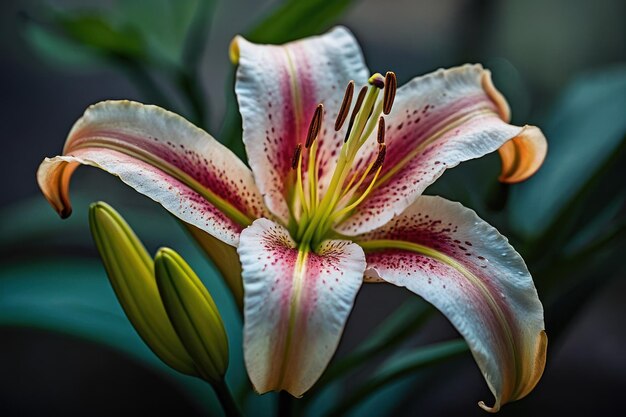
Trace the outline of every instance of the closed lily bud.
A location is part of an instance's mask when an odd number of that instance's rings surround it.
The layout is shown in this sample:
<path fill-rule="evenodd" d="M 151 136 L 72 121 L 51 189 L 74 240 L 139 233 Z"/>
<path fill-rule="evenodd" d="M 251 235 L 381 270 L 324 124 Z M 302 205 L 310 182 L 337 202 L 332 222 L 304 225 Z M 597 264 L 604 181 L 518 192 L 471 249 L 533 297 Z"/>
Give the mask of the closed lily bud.
<path fill-rule="evenodd" d="M 168 248 L 160 248 L 155 257 L 155 275 L 159 291 L 169 318 L 185 348 L 194 361 L 201 377 L 211 383 L 222 381 L 228 365 L 228 341 L 220 314 L 211 296 L 195 273 L 179 254 Z"/>
<path fill-rule="evenodd" d="M 139 239 L 120 215 L 110 206 L 102 201 L 90 206 L 89 216 L 91 232 L 116 295 L 126 315 L 141 338 L 160 359 L 175 370 L 188 375 L 198 376 L 198 372 L 192 359 L 179 339 L 169 319 L 161 300 L 154 275 L 154 262 Z"/>

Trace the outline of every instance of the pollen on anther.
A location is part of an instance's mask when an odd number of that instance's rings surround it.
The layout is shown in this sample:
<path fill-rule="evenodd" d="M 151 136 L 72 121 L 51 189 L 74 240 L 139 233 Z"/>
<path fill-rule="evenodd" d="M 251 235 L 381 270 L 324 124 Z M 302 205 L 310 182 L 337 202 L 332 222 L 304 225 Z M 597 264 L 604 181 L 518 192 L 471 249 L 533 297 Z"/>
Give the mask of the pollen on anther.
<path fill-rule="evenodd" d="M 386 154 L 386 145 L 382 142 L 379 146 L 379 151 L 377 157 L 377 158 L 372 166 L 371 171 L 375 171 L 380 167 L 381 167 L 384 161 Z"/>
<path fill-rule="evenodd" d="M 301 153 L 302 147 L 301 143 L 296 146 L 292 160 L 292 164 L 291 165 L 292 169 L 296 169 L 297 168 Z"/>
<path fill-rule="evenodd" d="M 383 116 L 382 115 L 379 119 L 378 126 L 377 140 L 379 144 L 383 144 L 385 141 L 385 121 Z"/>
<path fill-rule="evenodd" d="M 363 86 L 360 91 L 357 97 L 351 116 L 346 134 L 344 142 L 347 142 L 349 136 L 357 115 L 361 107 L 367 92 L 367 87 Z"/>
<path fill-rule="evenodd" d="M 309 148 L 317 136 L 321 128 L 323 112 L 323 104 L 319 104 L 316 108 L 314 113 L 308 130 L 307 137 L 305 143 L 305 148 Z"/>
<path fill-rule="evenodd" d="M 335 124 L 335 131 L 340 130 L 344 123 L 348 115 L 351 102 L 352 102 L 354 90 L 354 81 L 350 81 L 346 89 L 343 100 L 340 107 Z"/>
<path fill-rule="evenodd" d="M 383 113 L 387 115 L 389 114 L 392 108 L 396 93 L 397 87 L 397 81 L 395 73 L 390 71 L 386 73 L 385 81 L 385 85 L 383 99 Z"/>

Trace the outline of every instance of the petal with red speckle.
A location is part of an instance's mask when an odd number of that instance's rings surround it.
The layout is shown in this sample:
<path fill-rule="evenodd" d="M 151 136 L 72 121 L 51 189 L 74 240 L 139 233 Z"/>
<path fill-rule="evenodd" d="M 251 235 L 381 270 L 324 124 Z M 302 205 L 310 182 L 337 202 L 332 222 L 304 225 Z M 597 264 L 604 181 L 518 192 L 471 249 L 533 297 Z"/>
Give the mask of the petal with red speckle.
<path fill-rule="evenodd" d="M 382 225 L 411 205 L 415 199 L 447 169 L 455 166 L 464 161 L 481 157 L 500 148 L 503 162 L 502 181 L 509 182 L 521 181 L 534 173 L 542 163 L 547 150 L 546 141 L 541 131 L 533 126 L 518 127 L 508 124 L 508 107 L 504 99 L 491 82 L 490 73 L 478 65 L 467 65 L 460 67 L 438 71 L 415 79 L 398 89 L 392 112 L 386 119 L 386 159 L 376 187 L 356 209 L 353 215 L 337 226 L 337 230 L 343 234 L 354 235 L 366 232 Z M 370 139 L 361 151 L 360 160 L 369 161 L 377 154 L 378 147 L 375 139 Z"/>
<path fill-rule="evenodd" d="M 250 171 L 235 155 L 205 132 L 179 116 L 155 106 L 126 101 L 105 101 L 89 107 L 82 118 L 75 123 L 67 139 L 62 156 L 45 159 L 39 167 L 37 178 L 44 195 L 61 216 L 66 217 L 71 213 L 69 198 L 69 183 L 74 170 L 81 164 L 98 167 L 116 176 L 139 192 L 162 204 L 169 211 L 184 221 L 231 245 L 237 245 L 239 231 L 256 218 L 267 213 Z"/>
<path fill-rule="evenodd" d="M 359 246 L 348 241 L 329 240 L 324 242 L 316 253 L 298 248 L 284 227 L 267 219 L 258 219 L 242 232 L 238 249 L 243 271 L 244 295 L 244 357 L 249 376 L 256 390 L 260 393 L 275 390 L 285 390 L 298 398 L 313 385 L 323 372 L 335 351 L 356 295 L 361 285 L 365 264 L 364 253 Z"/>
<path fill-rule="evenodd" d="M 240 37 L 234 39 L 232 48 L 237 49 L 238 67 L 235 88 L 243 121 L 243 138 L 251 167 L 258 185 L 269 209 L 286 224 L 289 214 L 286 199 L 289 195 L 295 177 L 292 173 L 291 162 L 297 143 L 304 144 L 311 119 L 317 105 L 321 103 L 325 109 L 323 122 L 318 139 L 319 181 L 321 187 L 325 187 L 331 176 L 347 129 L 347 122 L 337 133 L 333 128 L 343 97 L 344 91 L 350 80 L 354 80 L 358 88 L 367 83 L 368 73 L 359 46 L 350 32 L 346 28 L 338 27 L 321 36 L 312 37 L 282 45 L 256 45 Z M 307 162 L 308 152 L 303 153 L 305 167 Z"/>
<path fill-rule="evenodd" d="M 446 316 L 466 340 L 478 365 L 495 397 L 495 403 L 491 408 L 480 402 L 481 408 L 496 412 L 502 404 L 522 398 L 532 390 L 542 375 L 545 364 L 547 340 L 544 329 L 543 309 L 531 277 L 523 260 L 498 231 L 479 218 L 474 211 L 439 197 L 422 196 L 401 215 L 394 218 L 386 225 L 356 239 L 365 248 L 368 267 L 365 277 L 374 280 L 383 280 L 410 290 L 434 305 Z"/>

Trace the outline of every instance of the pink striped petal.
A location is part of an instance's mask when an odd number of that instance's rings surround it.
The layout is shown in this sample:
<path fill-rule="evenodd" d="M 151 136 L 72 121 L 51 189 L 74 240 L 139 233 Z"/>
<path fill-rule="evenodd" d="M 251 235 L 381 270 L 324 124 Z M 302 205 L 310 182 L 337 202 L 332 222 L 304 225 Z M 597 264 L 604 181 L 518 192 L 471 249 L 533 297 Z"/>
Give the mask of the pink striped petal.
<path fill-rule="evenodd" d="M 362 249 L 356 244 L 346 241 L 330 240 L 323 243 L 318 253 L 300 250 L 284 227 L 267 219 L 259 219 L 242 232 L 238 251 L 243 269 L 244 293 L 244 353 L 247 370 L 255 389 L 260 393 L 275 390 L 285 390 L 297 397 L 303 395 L 319 378 L 335 351 L 356 295 L 361 285 L 365 264 L 365 259 Z"/>
<path fill-rule="evenodd" d="M 523 260 L 498 231 L 479 218 L 475 212 L 460 205 L 438 197 L 422 196 L 402 214 L 380 228 L 358 238 L 367 254 L 368 269 L 365 276 L 372 280 L 383 280 L 408 289 L 425 299 L 443 312 L 466 340 L 495 398 L 495 403 L 491 408 L 480 402 L 481 408 L 496 412 L 502 404 L 522 398 L 534 388 L 541 376 L 545 365 L 547 340 L 544 328 L 543 309 L 531 277 Z"/>
<path fill-rule="evenodd" d="M 126 101 L 105 101 L 89 107 L 82 118 L 77 121 L 67 139 L 62 156 L 44 159 L 38 171 L 38 182 L 45 196 L 62 217 L 67 217 L 71 212 L 69 197 L 69 185 L 72 174 L 80 164 L 95 166 L 119 177 L 123 182 L 156 201 L 182 220 L 231 245 L 237 245 L 239 232 L 255 218 L 266 214 L 261 197 L 254 183 L 250 170 L 230 151 L 206 133 L 179 116 L 157 107 Z"/>
<path fill-rule="evenodd" d="M 383 170 L 377 187 L 355 211 L 353 215 L 336 228 L 343 234 L 353 235 L 369 231 L 384 224 L 407 207 L 447 169 L 467 160 L 477 158 L 497 150 L 503 146 L 503 171 L 501 179 L 507 182 L 513 182 L 525 179 L 537 170 L 543 161 L 547 150 L 545 138 L 539 129 L 533 126 L 518 127 L 508 124 L 508 107 L 502 96 L 493 86 L 489 73 L 479 65 L 467 65 L 460 67 L 438 71 L 415 79 L 398 89 L 393 110 L 387 118 L 386 133 L 387 152 Z M 363 160 L 370 160 L 378 148 L 375 140 L 370 140 L 362 153 Z"/>
<path fill-rule="evenodd" d="M 297 143 L 304 143 L 312 116 L 317 105 L 321 103 L 325 106 L 325 115 L 318 141 L 318 157 L 320 161 L 319 182 L 325 184 L 334 167 L 347 127 L 347 122 L 339 132 L 335 132 L 334 124 L 346 87 L 350 80 L 354 80 L 358 86 L 367 83 L 368 73 L 359 46 L 350 32 L 344 28 L 338 27 L 321 36 L 313 37 L 279 46 L 253 44 L 240 37 L 234 39 L 231 49 L 232 55 L 238 59 L 237 81 L 235 87 L 243 120 L 243 138 L 250 164 L 259 188 L 269 209 L 286 224 L 289 214 L 286 199 L 294 179 L 291 168 L 292 157 Z"/>

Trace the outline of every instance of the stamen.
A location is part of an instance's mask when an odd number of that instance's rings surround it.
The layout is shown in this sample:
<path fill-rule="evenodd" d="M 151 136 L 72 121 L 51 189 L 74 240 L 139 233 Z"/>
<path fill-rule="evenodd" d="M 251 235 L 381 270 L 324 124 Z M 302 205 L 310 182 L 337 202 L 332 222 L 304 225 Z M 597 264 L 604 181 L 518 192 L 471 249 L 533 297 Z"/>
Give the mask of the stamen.
<path fill-rule="evenodd" d="M 383 112 L 386 116 L 390 113 L 395 98 L 397 87 L 397 81 L 396 76 L 394 72 L 387 72 L 385 79 L 385 84 L 383 100 Z"/>
<path fill-rule="evenodd" d="M 378 125 L 377 140 L 379 144 L 383 144 L 385 140 L 385 121 L 383 116 L 380 116 Z"/>
<path fill-rule="evenodd" d="M 296 169 L 298 165 L 300 158 L 302 148 L 301 144 L 298 144 L 296 148 L 293 156 L 291 165 L 292 169 Z"/>
<path fill-rule="evenodd" d="M 323 111 L 323 104 L 319 104 L 316 108 L 309 126 L 307 137 L 305 143 L 305 148 L 309 148 L 317 136 L 321 128 Z"/>
<path fill-rule="evenodd" d="M 344 194 L 344 196 L 351 195 L 350 198 L 353 198 L 355 193 L 361 186 L 366 177 L 368 177 L 371 172 L 374 172 L 374 175 L 365 191 L 356 200 L 351 202 L 346 206 L 339 210 L 334 212 L 329 218 L 327 223 L 331 224 L 339 219 L 339 221 L 351 211 L 364 201 L 366 197 L 370 194 L 374 187 L 381 171 L 383 161 L 386 150 L 385 144 L 380 144 L 379 154 L 376 160 L 366 169 L 358 183 L 351 189 L 349 193 Z"/>
<path fill-rule="evenodd" d="M 386 154 L 386 145 L 382 142 L 379 146 L 379 150 L 377 158 L 371 168 L 370 171 L 374 171 L 381 167 L 384 161 Z"/>
<path fill-rule="evenodd" d="M 343 125 L 346 119 L 349 112 L 350 105 L 352 101 L 354 90 L 354 81 L 350 81 L 348 85 L 342 102 L 337 117 L 335 124 L 335 131 L 339 131 Z"/>
<path fill-rule="evenodd" d="M 385 86 L 385 79 L 380 73 L 376 73 L 370 77 L 368 81 L 370 85 L 372 85 L 382 90 Z"/>
<path fill-rule="evenodd" d="M 344 142 L 347 142 L 352 128 L 357 115 L 361 107 L 368 89 L 367 86 L 363 86 L 360 91 L 358 96 L 353 110 L 351 116 L 346 134 Z"/>

